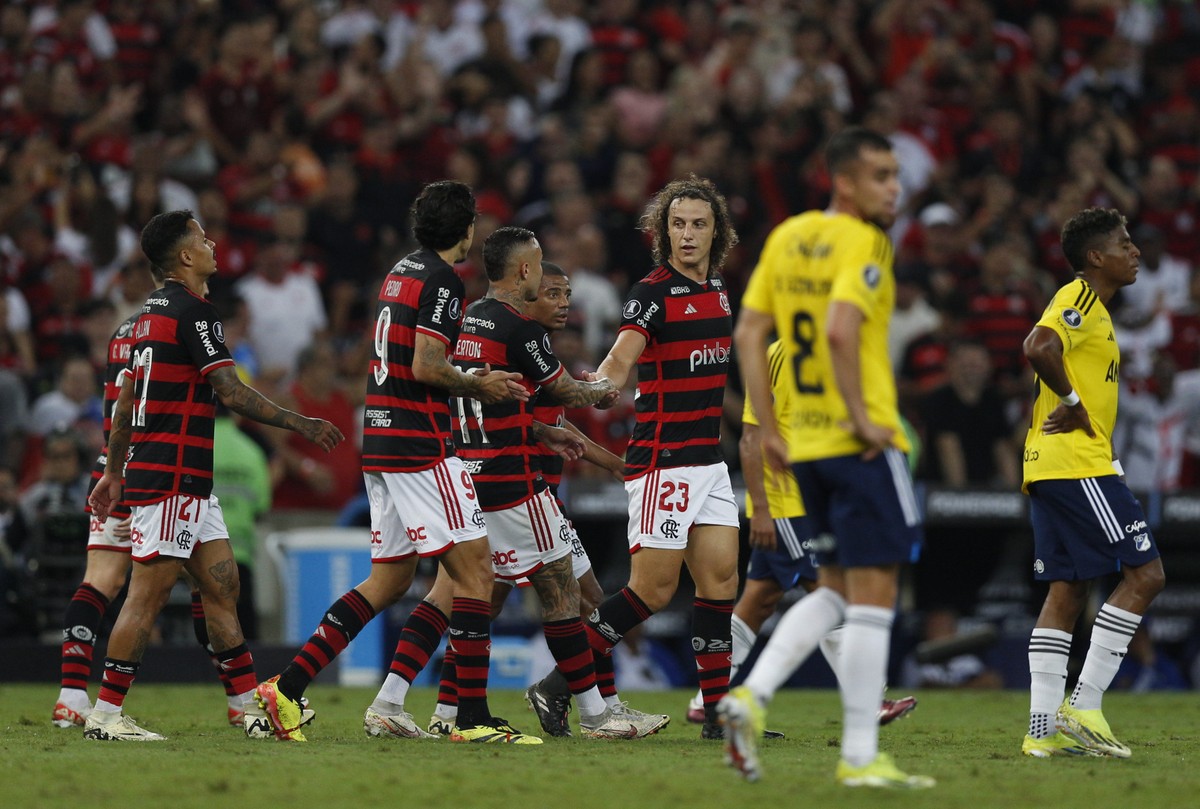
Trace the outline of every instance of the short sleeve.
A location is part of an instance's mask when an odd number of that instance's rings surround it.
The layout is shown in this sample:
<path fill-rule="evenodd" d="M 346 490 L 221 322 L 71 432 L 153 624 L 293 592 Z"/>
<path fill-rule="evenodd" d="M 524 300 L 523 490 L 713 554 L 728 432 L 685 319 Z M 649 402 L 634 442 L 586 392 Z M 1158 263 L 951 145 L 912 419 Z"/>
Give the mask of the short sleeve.
<path fill-rule="evenodd" d="M 223 326 L 213 305 L 207 301 L 198 301 L 180 316 L 178 323 L 178 339 L 202 374 L 206 374 L 218 367 L 235 364 L 225 343 Z"/>
<path fill-rule="evenodd" d="M 659 332 L 665 322 L 666 313 L 662 293 L 664 285 L 653 285 L 640 282 L 633 286 L 622 310 L 622 320 L 619 330 L 632 329 L 642 334 L 649 340 Z"/>
<path fill-rule="evenodd" d="M 564 372 L 564 368 L 553 352 L 548 331 L 532 320 L 522 322 L 522 326 L 518 331 L 516 344 L 510 347 L 510 363 L 527 379 L 541 386 L 550 383 Z"/>
<path fill-rule="evenodd" d="M 1099 318 L 1092 315 L 1095 293 L 1081 282 L 1077 281 L 1060 289 L 1035 325 L 1047 328 L 1057 333 L 1063 344 L 1065 352 L 1077 347 L 1084 342 Z"/>
<path fill-rule="evenodd" d="M 465 288 L 460 278 L 452 270 L 442 270 L 431 275 L 422 288 L 420 297 L 416 328 L 418 332 L 423 332 L 440 340 L 449 346 L 453 346 L 457 340 L 463 316 L 463 302 Z"/>
<path fill-rule="evenodd" d="M 837 246 L 840 255 L 837 264 L 838 268 L 832 284 L 829 300 L 850 303 L 860 310 L 866 317 L 871 317 L 878 307 L 880 296 L 885 288 L 884 273 L 891 271 L 890 248 L 885 235 L 876 228 L 864 225 L 862 229 L 846 233 Z"/>

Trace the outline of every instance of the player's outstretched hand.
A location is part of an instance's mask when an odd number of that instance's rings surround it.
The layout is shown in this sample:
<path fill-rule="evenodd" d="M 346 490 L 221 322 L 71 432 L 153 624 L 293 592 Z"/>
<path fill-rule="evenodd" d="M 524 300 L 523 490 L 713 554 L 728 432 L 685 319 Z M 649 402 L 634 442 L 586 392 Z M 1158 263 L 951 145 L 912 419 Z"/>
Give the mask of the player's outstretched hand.
<path fill-rule="evenodd" d="M 114 504 L 119 502 L 122 491 L 122 483 L 121 479 L 106 472 L 97 484 L 88 499 L 94 517 L 102 522 L 107 519 Z"/>
<path fill-rule="evenodd" d="M 614 387 L 614 389 L 607 393 L 593 405 L 596 409 L 603 410 L 609 409 L 616 405 L 620 398 L 620 390 Z M 593 383 L 604 381 L 612 384 L 609 379 L 595 372 L 587 372 L 585 376 L 586 381 Z"/>
<path fill-rule="evenodd" d="M 505 401 L 515 400 L 524 402 L 529 400 L 529 390 L 519 382 L 522 378 L 522 374 L 499 371 L 493 371 L 488 363 L 481 368 L 475 369 L 474 373 L 481 378 L 480 388 L 477 394 L 472 397 L 485 404 L 493 404 Z"/>
<path fill-rule="evenodd" d="M 1095 437 L 1095 433 L 1091 424 L 1090 417 L 1082 402 L 1070 407 L 1060 403 L 1048 416 L 1042 426 L 1042 432 L 1047 435 L 1068 433 L 1078 429 L 1083 431 L 1090 437 Z"/>
<path fill-rule="evenodd" d="M 113 536 L 124 539 L 131 537 L 132 531 L 131 525 L 132 523 L 132 517 L 130 516 L 116 523 L 113 527 Z"/>
<path fill-rule="evenodd" d="M 307 418 L 300 432 L 306 438 L 326 451 L 330 451 L 345 438 L 337 427 L 329 422 L 318 418 Z"/>
<path fill-rule="evenodd" d="M 584 441 L 577 434 L 565 429 L 546 425 L 540 432 L 538 439 L 542 444 L 552 451 L 557 453 L 566 460 L 577 460 L 583 456 L 586 448 Z"/>

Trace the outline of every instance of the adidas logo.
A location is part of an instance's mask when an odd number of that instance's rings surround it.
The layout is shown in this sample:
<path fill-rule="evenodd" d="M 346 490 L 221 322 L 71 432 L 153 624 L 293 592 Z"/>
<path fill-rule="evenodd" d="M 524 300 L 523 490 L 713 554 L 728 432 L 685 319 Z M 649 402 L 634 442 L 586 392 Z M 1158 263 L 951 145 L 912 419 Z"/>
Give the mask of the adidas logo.
<path fill-rule="evenodd" d="M 689 303 L 685 309 L 684 313 L 685 315 L 696 314 L 698 310 L 695 308 L 693 304 Z"/>

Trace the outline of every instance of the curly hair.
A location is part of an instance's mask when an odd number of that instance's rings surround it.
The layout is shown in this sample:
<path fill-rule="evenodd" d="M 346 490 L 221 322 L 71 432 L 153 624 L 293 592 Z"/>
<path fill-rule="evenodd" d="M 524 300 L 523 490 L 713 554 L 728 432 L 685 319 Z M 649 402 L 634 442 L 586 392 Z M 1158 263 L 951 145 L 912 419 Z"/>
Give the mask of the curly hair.
<path fill-rule="evenodd" d="M 412 204 L 410 214 L 415 238 L 421 246 L 434 251 L 446 250 L 455 246 L 465 238 L 476 216 L 476 201 L 470 188 L 462 183 L 451 181 L 437 181 L 427 185 Z"/>
<path fill-rule="evenodd" d="M 1096 247 L 1097 243 L 1117 228 L 1126 225 L 1127 219 L 1116 209 L 1088 208 L 1072 216 L 1064 225 L 1061 232 L 1061 245 L 1065 257 L 1075 273 L 1082 273 L 1087 267 L 1087 251 Z"/>
<path fill-rule="evenodd" d="M 666 261 L 670 253 L 669 221 L 671 204 L 677 199 L 696 199 L 708 202 L 714 214 L 714 229 L 710 257 L 710 269 L 718 270 L 722 267 L 731 248 L 739 242 L 725 198 L 710 180 L 692 174 L 686 178 L 671 181 L 659 191 L 648 205 L 639 222 L 639 229 L 653 238 L 652 248 L 654 260 L 660 264 Z"/>

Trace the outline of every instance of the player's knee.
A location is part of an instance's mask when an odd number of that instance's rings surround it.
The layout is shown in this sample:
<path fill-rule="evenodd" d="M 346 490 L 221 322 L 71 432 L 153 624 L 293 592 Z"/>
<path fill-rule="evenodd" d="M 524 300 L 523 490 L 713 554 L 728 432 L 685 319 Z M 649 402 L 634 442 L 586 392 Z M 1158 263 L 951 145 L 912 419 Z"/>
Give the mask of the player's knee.
<path fill-rule="evenodd" d="M 1157 596 L 1165 587 L 1165 573 L 1161 562 L 1157 561 L 1134 568 L 1125 568 L 1125 576 L 1137 590 L 1139 594 L 1148 601 Z"/>
<path fill-rule="evenodd" d="M 112 572 L 101 572 L 96 574 L 86 576 L 83 583 L 88 585 L 98 591 L 110 602 L 118 595 L 125 582 L 125 574 L 118 575 Z"/>

